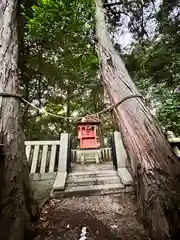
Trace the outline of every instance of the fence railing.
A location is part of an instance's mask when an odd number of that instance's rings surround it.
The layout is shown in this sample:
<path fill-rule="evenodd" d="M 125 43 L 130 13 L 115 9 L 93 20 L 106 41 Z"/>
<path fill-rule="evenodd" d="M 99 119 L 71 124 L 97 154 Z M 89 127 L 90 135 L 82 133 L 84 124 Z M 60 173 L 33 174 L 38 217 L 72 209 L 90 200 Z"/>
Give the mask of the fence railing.
<path fill-rule="evenodd" d="M 102 148 L 100 149 L 98 149 L 98 151 L 100 150 L 100 161 L 111 161 L 112 159 L 112 152 L 111 148 Z M 77 160 L 77 151 L 80 151 L 80 149 L 72 149 L 71 152 L 71 156 L 72 162 L 76 162 Z"/>
<path fill-rule="evenodd" d="M 57 169 L 59 161 L 59 155 L 60 141 L 26 141 L 25 143 L 27 160 L 28 160 L 30 168 L 30 173 L 38 173 L 53 172 L 57 171 Z"/>
<path fill-rule="evenodd" d="M 173 151 L 178 158 L 180 158 L 180 137 L 176 137 L 173 132 L 169 131 L 167 131 L 166 136 L 167 134 L 167 139 L 170 144 L 172 147 Z"/>
<path fill-rule="evenodd" d="M 101 155 L 102 161 L 111 161 L 112 159 L 112 149 L 110 148 L 101 148 Z"/>

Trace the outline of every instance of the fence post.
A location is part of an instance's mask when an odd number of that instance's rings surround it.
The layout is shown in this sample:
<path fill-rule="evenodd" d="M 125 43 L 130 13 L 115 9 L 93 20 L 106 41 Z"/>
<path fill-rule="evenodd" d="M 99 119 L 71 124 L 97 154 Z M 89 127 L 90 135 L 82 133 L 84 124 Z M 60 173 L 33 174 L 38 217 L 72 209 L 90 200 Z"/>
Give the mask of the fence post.
<path fill-rule="evenodd" d="M 67 163 L 68 159 L 69 139 L 69 134 L 67 133 L 63 133 L 61 134 L 60 143 L 59 155 L 58 164 L 58 170 L 56 178 L 54 183 L 53 190 L 53 191 L 64 190 L 67 176 Z"/>
<path fill-rule="evenodd" d="M 121 168 L 126 167 L 127 160 L 127 156 L 122 140 L 121 135 L 119 131 L 115 131 L 114 133 L 115 149 L 117 161 L 117 168 Z"/>
<path fill-rule="evenodd" d="M 115 131 L 114 133 L 114 137 L 115 149 L 117 161 L 117 168 L 118 174 L 121 180 L 124 185 L 131 185 L 132 183 L 132 177 L 128 170 L 127 169 L 127 154 L 122 141 L 121 135 L 119 131 Z"/>

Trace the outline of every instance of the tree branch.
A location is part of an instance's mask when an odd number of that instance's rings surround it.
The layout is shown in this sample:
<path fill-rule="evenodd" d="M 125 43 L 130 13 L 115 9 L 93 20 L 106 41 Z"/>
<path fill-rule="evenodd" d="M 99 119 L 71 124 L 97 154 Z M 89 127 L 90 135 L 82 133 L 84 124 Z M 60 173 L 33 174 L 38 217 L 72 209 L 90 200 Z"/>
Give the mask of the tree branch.
<path fill-rule="evenodd" d="M 103 8 L 108 7 L 120 5 L 120 2 L 115 2 L 117 3 L 103 3 L 103 7 L 105 7 Z"/>
<path fill-rule="evenodd" d="M 26 104 L 23 111 L 21 115 L 21 118 L 25 118 L 24 117 L 28 110 L 30 106 L 29 104 Z M 37 96 L 37 93 L 31 97 L 31 98 L 27 101 L 31 103 Z"/>

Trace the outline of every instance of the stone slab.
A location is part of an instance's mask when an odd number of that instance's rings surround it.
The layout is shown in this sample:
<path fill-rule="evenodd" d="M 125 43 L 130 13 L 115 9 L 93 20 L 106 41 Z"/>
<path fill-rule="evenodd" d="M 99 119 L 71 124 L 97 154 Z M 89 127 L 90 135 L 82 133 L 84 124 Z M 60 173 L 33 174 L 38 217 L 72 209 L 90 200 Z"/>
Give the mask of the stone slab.
<path fill-rule="evenodd" d="M 120 178 L 122 182 L 125 186 L 130 185 L 132 185 L 133 181 L 132 177 L 128 170 L 126 169 L 128 168 L 119 168 L 118 171 L 119 178 Z"/>
<path fill-rule="evenodd" d="M 69 134 L 67 133 L 61 133 L 60 145 L 59 156 L 58 168 L 58 172 L 66 172 L 67 170 L 67 166 L 68 150 L 69 138 Z"/>
<path fill-rule="evenodd" d="M 95 195 L 99 196 L 102 195 L 115 194 L 119 193 L 126 192 L 126 189 L 123 184 L 119 183 L 120 184 L 109 184 L 103 185 L 87 186 L 69 187 L 64 191 L 56 191 L 52 193 L 51 192 L 51 197 L 54 198 L 68 197 L 79 196 L 90 196 Z"/>
<path fill-rule="evenodd" d="M 67 182 L 68 183 L 74 183 L 72 182 L 78 183 L 85 182 L 100 181 L 116 180 L 119 180 L 120 181 L 118 176 L 117 175 L 107 176 L 86 176 L 82 175 L 84 176 L 74 177 L 68 177 Z"/>
<path fill-rule="evenodd" d="M 71 166 L 72 172 L 82 172 L 87 171 L 85 172 L 89 171 L 87 172 L 96 171 L 108 171 L 110 170 L 115 171 L 115 168 L 112 161 L 111 162 L 101 163 L 100 164 L 92 163 L 83 164 L 77 163 L 71 163 Z"/>
<path fill-rule="evenodd" d="M 98 185 L 115 184 L 119 184 L 120 182 L 120 180 L 118 176 L 114 176 L 106 177 L 107 176 L 98 177 L 98 179 L 95 175 L 95 177 L 86 177 L 82 178 L 84 177 L 74 178 L 68 178 L 66 184 L 67 187 L 74 186 L 89 186 Z"/>
<path fill-rule="evenodd" d="M 126 167 L 127 163 L 127 154 L 124 147 L 121 136 L 121 133 L 117 131 L 115 131 L 114 134 L 115 149 L 116 153 L 117 163 L 117 168 Z"/>
<path fill-rule="evenodd" d="M 70 177 L 70 176 L 74 177 L 72 176 L 76 177 L 81 176 L 85 175 L 83 176 L 93 175 L 102 176 L 102 175 L 106 176 L 113 175 L 117 175 L 117 172 L 114 170 L 108 170 L 106 171 L 82 171 L 70 173 L 69 174 L 68 176 Z"/>
<path fill-rule="evenodd" d="M 82 163 L 90 162 L 94 162 L 99 163 L 101 158 L 101 150 L 99 149 L 80 149 L 82 150 L 78 150 L 76 151 L 77 157 L 77 162 Z"/>
<path fill-rule="evenodd" d="M 40 173 L 30 174 L 30 180 L 33 181 L 42 181 L 46 180 L 55 179 L 55 178 L 57 174 L 56 172 L 50 172 L 52 173 L 49 172 L 47 173 Z"/>
<path fill-rule="evenodd" d="M 48 178 L 44 179 L 42 177 L 40 181 L 38 180 L 32 180 L 31 183 L 32 188 L 34 193 L 34 197 L 38 204 L 41 205 L 45 202 L 44 201 L 50 197 L 50 193 L 52 190 L 55 179 L 55 175 L 53 176 L 51 177 L 53 178 L 46 179 Z M 36 179 L 35 177 L 34 179 Z M 31 177 L 32 179 L 32 176 Z"/>
<path fill-rule="evenodd" d="M 124 185 L 120 183 L 116 184 L 113 184 L 99 185 L 86 186 L 70 187 L 65 190 L 65 192 L 76 192 L 83 191 L 81 192 L 90 191 L 94 191 L 98 190 L 106 192 L 107 191 L 111 189 L 113 190 L 114 188 L 114 190 L 117 189 L 124 189 Z"/>
<path fill-rule="evenodd" d="M 65 188 L 66 180 L 67 176 L 67 172 L 58 172 L 53 186 L 53 191 L 64 190 Z"/>

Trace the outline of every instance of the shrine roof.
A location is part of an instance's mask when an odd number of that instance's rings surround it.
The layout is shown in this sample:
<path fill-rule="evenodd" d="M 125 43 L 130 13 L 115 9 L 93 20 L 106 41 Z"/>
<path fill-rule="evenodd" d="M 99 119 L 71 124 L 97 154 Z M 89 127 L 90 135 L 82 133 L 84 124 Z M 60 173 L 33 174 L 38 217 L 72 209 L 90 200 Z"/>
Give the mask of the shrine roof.
<path fill-rule="evenodd" d="M 86 114 L 80 119 L 79 119 L 74 123 L 78 124 L 82 124 L 86 123 L 97 124 L 101 123 L 100 119 L 96 116 L 93 115 L 92 117 L 90 114 Z"/>

